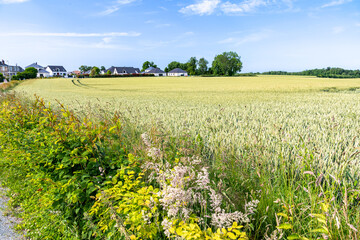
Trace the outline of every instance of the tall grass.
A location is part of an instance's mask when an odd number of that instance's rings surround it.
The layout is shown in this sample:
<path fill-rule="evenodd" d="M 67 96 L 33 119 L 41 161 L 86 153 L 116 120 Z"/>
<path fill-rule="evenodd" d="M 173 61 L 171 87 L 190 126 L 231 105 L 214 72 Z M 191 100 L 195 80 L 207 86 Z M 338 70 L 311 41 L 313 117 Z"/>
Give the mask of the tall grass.
<path fill-rule="evenodd" d="M 64 80 L 52 82 L 39 80 L 21 85 L 14 90 L 30 95 L 36 93 L 50 101 L 59 100 L 81 115 L 96 118 L 100 121 L 105 116 L 118 112 L 131 122 L 135 141 L 139 141 L 139 132 L 155 132 L 166 140 L 168 135 L 174 137 L 173 148 L 182 141 L 186 143 L 182 150 L 197 152 L 210 168 L 210 175 L 230 211 L 243 210 L 245 202 L 251 199 L 260 199 L 259 204 L 251 226 L 248 230 L 252 239 L 358 239 L 360 230 L 359 159 L 360 96 L 358 92 L 351 89 L 360 86 L 358 80 L 327 80 L 299 77 L 259 77 L 255 79 L 250 78 L 212 79 L 161 80 L 157 79 L 137 80 L 83 80 L 84 87 L 76 87 Z M 337 91 L 323 91 L 336 86 Z M 134 151 L 140 152 L 134 146 Z"/>

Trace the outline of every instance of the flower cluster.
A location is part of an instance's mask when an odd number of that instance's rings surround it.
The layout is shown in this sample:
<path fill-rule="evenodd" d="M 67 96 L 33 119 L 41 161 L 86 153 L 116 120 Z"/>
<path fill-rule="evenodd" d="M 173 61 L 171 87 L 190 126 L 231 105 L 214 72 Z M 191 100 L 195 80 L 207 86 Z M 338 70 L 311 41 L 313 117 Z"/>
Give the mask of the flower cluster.
<path fill-rule="evenodd" d="M 169 230 L 174 220 L 179 219 L 186 222 L 191 217 L 196 217 L 200 223 L 208 222 L 213 228 L 230 228 L 234 222 L 242 224 L 246 224 L 250 222 L 249 216 L 254 213 L 259 201 L 251 201 L 245 205 L 245 212 L 236 211 L 231 213 L 227 212 L 222 208 L 223 202 L 223 197 L 211 185 L 208 169 L 203 164 L 200 158 L 196 156 L 190 157 L 184 157 L 177 159 L 176 164 L 172 166 L 167 162 L 160 161 L 164 155 L 160 148 L 152 146 L 150 137 L 144 132 L 142 139 L 147 149 L 147 155 L 152 159 L 143 164 L 143 169 L 149 172 L 149 176 L 151 180 L 156 180 L 160 186 L 159 199 L 161 206 L 165 211 L 166 215 L 162 223 L 163 228 L 167 236 L 171 236 Z"/>

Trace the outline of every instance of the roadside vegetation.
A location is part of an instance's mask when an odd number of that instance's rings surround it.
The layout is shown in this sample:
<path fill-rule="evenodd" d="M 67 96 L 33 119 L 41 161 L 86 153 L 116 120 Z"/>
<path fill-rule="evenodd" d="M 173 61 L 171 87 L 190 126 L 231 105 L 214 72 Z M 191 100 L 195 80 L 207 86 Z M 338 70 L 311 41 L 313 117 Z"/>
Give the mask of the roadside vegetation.
<path fill-rule="evenodd" d="M 295 72 L 275 71 L 265 72 L 261 74 L 268 75 L 288 75 L 309 76 L 314 76 L 322 78 L 360 78 L 360 70 L 348 70 L 340 68 L 333 68 L 327 67 L 329 68 L 307 70 L 299 72 Z"/>
<path fill-rule="evenodd" d="M 69 79 L 31 80 L 16 86 L 18 97 L 10 95 L 2 97 L 0 125 L 1 140 L 1 178 L 12 191 L 12 206 L 20 208 L 19 214 L 24 220 L 22 226 L 33 239 L 55 238 L 70 239 L 182 239 L 358 239 L 360 226 L 359 147 L 359 79 L 331 80 L 309 77 L 285 76 L 263 76 L 240 78 L 213 78 L 85 79 L 75 86 Z M 46 100 L 33 99 L 33 93 L 40 96 Z M 338 91 L 323 91 L 334 88 Z"/>

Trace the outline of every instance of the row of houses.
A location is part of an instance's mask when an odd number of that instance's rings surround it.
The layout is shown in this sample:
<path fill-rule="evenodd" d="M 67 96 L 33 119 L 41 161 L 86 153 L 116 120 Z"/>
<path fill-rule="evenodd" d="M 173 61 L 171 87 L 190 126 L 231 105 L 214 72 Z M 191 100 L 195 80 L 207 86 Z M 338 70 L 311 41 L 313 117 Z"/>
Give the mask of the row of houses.
<path fill-rule="evenodd" d="M 37 64 L 38 63 L 34 63 L 24 68 L 26 69 L 32 67 L 33 67 L 38 70 L 37 78 L 38 76 L 39 78 L 46 77 L 53 77 L 57 76 L 62 77 L 68 76 L 68 74 L 66 70 L 63 66 L 59 66 L 49 65 L 47 67 L 43 67 Z M 24 70 L 22 67 L 18 66 L 13 66 L 6 64 L 4 60 L 0 60 L 0 73 L 1 73 L 5 76 L 10 78 L 20 72 L 23 72 Z"/>
<path fill-rule="evenodd" d="M 113 66 L 108 69 L 101 71 L 100 74 L 106 74 L 110 71 L 111 75 L 122 75 L 143 74 L 152 74 L 155 76 L 188 76 L 187 72 L 179 68 L 174 69 L 167 73 L 159 68 L 150 67 L 143 72 L 141 72 L 139 68 L 129 67 L 117 67 Z M 91 70 L 88 71 L 83 73 L 79 71 L 73 71 L 72 74 L 75 75 L 86 74 L 90 74 Z"/>
<path fill-rule="evenodd" d="M 6 64 L 4 60 L 1 60 L 0 63 L 0 73 L 1 73 L 5 76 L 13 76 L 15 75 L 19 72 L 23 72 L 25 70 L 19 66 L 11 66 L 7 64 Z"/>
<path fill-rule="evenodd" d="M 141 72 L 139 68 L 129 67 L 117 67 L 113 66 L 108 69 L 101 71 L 100 74 L 106 74 L 110 71 L 111 75 L 123 75 L 146 74 L 152 74 L 159 77 L 162 76 L 188 76 L 187 72 L 179 68 L 174 69 L 167 73 L 159 68 L 150 67 L 143 72 Z M 85 72 L 84 73 L 79 71 L 68 72 L 63 66 L 59 65 L 50 65 L 43 67 L 36 62 L 24 68 L 26 69 L 32 67 L 38 70 L 37 78 L 58 77 L 67 77 L 71 75 L 90 74 L 91 71 Z M 6 64 L 3 59 L 0 63 L 0 72 L 4 75 L 10 78 L 20 72 L 25 70 L 19 66 L 11 66 Z"/>
<path fill-rule="evenodd" d="M 178 68 L 176 68 L 172 70 L 167 73 L 164 71 L 158 68 L 151 67 L 147 69 L 146 69 L 144 73 L 147 74 L 154 74 L 156 76 L 188 76 L 188 74 L 185 70 Z"/>

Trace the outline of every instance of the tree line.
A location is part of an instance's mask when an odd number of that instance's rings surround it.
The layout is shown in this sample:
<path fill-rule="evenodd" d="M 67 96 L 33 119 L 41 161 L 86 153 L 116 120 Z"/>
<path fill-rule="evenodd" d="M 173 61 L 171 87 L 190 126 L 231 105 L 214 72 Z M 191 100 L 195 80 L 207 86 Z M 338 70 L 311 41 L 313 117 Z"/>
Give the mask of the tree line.
<path fill-rule="evenodd" d="M 261 74 L 268 75 L 293 75 L 308 76 L 312 76 L 328 78 L 360 78 L 360 70 L 348 70 L 341 68 L 336 68 L 326 67 L 328 68 L 318 69 L 312 69 L 299 72 L 274 71 L 264 72 Z"/>
<path fill-rule="evenodd" d="M 231 52 L 224 52 L 221 54 L 215 56 L 210 68 L 209 66 L 209 61 L 204 58 L 200 58 L 199 60 L 195 57 L 191 57 L 186 63 L 182 63 L 175 61 L 170 62 L 164 70 L 166 73 L 176 68 L 182 69 L 188 72 L 189 75 L 207 75 L 232 76 L 240 72 L 242 68 L 242 64 L 241 57 L 235 52 L 229 51 Z"/>

